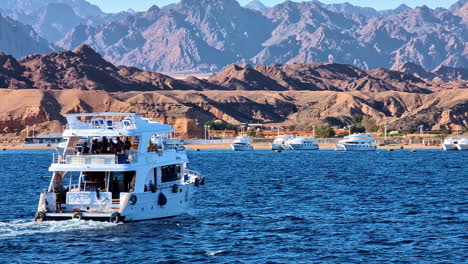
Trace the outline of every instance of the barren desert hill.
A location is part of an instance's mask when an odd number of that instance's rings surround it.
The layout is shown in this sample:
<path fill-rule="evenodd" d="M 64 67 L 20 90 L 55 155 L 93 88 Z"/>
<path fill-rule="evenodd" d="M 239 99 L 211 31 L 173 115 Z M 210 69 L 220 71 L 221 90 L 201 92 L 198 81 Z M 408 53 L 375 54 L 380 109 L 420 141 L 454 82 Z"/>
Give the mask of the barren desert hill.
<path fill-rule="evenodd" d="M 64 122 L 61 114 L 83 112 L 131 112 L 140 113 L 146 116 L 159 118 L 163 122 L 174 126 L 179 137 L 187 138 L 202 135 L 202 124 L 209 120 L 222 120 L 236 125 L 242 122 L 269 122 L 302 125 L 318 124 L 331 119 L 336 120 L 335 124 L 349 124 L 351 115 L 360 114 L 372 117 L 379 124 L 385 124 L 398 129 L 410 129 L 423 124 L 426 128 L 437 129 L 459 129 L 468 126 L 468 89 L 454 89 L 425 94 L 390 91 L 378 93 L 366 92 L 308 91 L 176 91 L 121 92 L 111 93 L 104 91 L 23 89 L 19 90 L 3 89 L 0 93 L 0 126 L 3 134 L 20 134 L 25 132 L 26 126 L 43 133 L 59 132 Z"/>
<path fill-rule="evenodd" d="M 332 63 L 316 63 L 281 65 L 258 65 L 253 67 L 247 64 L 232 64 L 213 77 L 206 79 L 190 78 L 178 80 L 166 75 L 123 66 L 116 66 L 108 62 L 86 44 L 73 51 L 63 51 L 40 55 L 30 55 L 17 60 L 11 56 L 0 53 L 0 134 L 20 134 L 28 125 L 42 133 L 57 132 L 64 123 L 63 114 L 82 112 L 134 112 L 161 119 L 165 123 L 173 124 L 181 137 L 190 137 L 200 135 L 203 122 L 218 119 L 228 123 L 254 122 L 296 124 L 314 124 L 333 121 L 334 126 L 349 124 L 353 113 L 373 117 L 378 124 L 387 124 L 396 128 L 408 129 L 424 124 L 427 129 L 458 128 L 468 126 L 468 84 L 461 69 L 444 69 L 440 77 L 437 72 L 427 73 L 415 66 L 403 68 L 399 71 L 385 69 L 363 70 L 351 65 Z"/>

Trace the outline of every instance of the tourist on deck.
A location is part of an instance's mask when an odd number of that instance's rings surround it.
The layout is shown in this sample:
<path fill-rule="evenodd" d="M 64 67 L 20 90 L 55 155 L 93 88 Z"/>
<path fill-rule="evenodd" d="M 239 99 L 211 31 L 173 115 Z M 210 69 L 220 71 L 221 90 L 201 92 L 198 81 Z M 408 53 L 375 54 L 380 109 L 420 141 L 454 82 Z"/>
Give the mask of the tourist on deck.
<path fill-rule="evenodd" d="M 131 143 L 128 137 L 126 137 L 124 144 L 124 149 L 126 150 L 130 150 L 131 148 Z"/>
<path fill-rule="evenodd" d="M 62 212 L 62 206 L 61 208 L 62 203 L 65 203 L 66 193 L 66 192 L 62 184 L 57 180 L 54 185 L 54 189 L 56 200 L 56 211 L 58 212 Z M 60 180 L 61 182 L 61 179 Z"/>
<path fill-rule="evenodd" d="M 106 153 L 116 153 L 116 145 L 111 137 L 109 140 L 108 152 Z"/>
<path fill-rule="evenodd" d="M 90 150 L 90 148 L 88 146 L 88 142 L 84 142 L 83 145 L 83 154 L 89 154 Z"/>
<path fill-rule="evenodd" d="M 98 139 L 94 139 L 92 142 L 92 153 L 95 154 L 99 154 L 101 152 L 100 141 L 99 143 Z"/>
<path fill-rule="evenodd" d="M 116 153 L 122 153 L 124 148 L 124 144 L 121 140 L 120 137 L 117 137 L 116 140 L 116 144 L 115 149 L 116 147 Z"/>
<path fill-rule="evenodd" d="M 107 150 L 109 146 L 109 143 L 106 137 L 104 136 L 101 142 L 101 153 L 107 153 Z"/>

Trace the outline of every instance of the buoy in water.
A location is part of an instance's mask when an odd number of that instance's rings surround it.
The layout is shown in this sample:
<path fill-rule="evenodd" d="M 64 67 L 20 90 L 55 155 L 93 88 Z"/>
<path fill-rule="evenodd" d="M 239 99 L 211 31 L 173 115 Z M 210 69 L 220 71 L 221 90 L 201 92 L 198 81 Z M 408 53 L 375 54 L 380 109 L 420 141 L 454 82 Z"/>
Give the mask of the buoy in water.
<path fill-rule="evenodd" d="M 388 151 L 393 151 L 393 149 L 391 148 L 389 148 Z"/>
<path fill-rule="evenodd" d="M 283 151 L 279 150 L 275 150 L 275 152 L 278 152 L 279 153 Z"/>
<path fill-rule="evenodd" d="M 201 150 L 197 148 L 196 150 L 195 148 L 195 151 L 199 151 Z"/>
<path fill-rule="evenodd" d="M 411 152 L 416 152 L 416 150 L 414 149 L 412 149 Z"/>

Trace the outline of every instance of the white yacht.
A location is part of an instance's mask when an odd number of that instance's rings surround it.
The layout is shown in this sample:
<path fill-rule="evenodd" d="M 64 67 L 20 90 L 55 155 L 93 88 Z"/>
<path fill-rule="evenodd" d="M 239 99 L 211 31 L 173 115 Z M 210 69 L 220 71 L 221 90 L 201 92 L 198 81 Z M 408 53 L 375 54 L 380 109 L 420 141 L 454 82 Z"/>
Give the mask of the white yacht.
<path fill-rule="evenodd" d="M 315 139 L 309 138 L 295 137 L 297 138 L 292 138 L 288 140 L 288 141 L 284 144 L 290 148 L 288 149 L 297 150 L 318 150 L 319 148 L 318 144 L 317 144 Z"/>
<path fill-rule="evenodd" d="M 335 145 L 335 150 L 340 151 L 375 151 L 377 147 L 376 148 L 375 142 L 370 134 L 366 134 L 360 133 L 362 134 L 354 134 L 346 136 Z"/>
<path fill-rule="evenodd" d="M 35 221 L 79 219 L 118 222 L 125 222 L 172 217 L 184 213 L 190 201 L 195 188 L 204 184 L 204 178 L 198 173 L 187 169 L 188 158 L 185 152 L 175 147 L 165 135 L 173 132 L 172 127 L 136 114 L 116 113 L 65 114 L 68 124 L 63 135 L 67 140 L 64 148 L 59 148 L 49 169 L 52 174 L 49 186 L 40 196 Z M 166 140 L 151 140 L 158 137 Z"/>
<path fill-rule="evenodd" d="M 248 137 L 243 137 L 240 136 L 236 137 L 233 143 L 231 146 L 234 151 L 249 151 L 253 150 L 253 146 L 251 144 L 251 139 Z"/>
<path fill-rule="evenodd" d="M 294 135 L 282 135 L 280 136 L 279 136 L 271 143 L 270 144 L 272 150 L 281 150 L 285 149 L 285 144 L 289 139 L 294 138 Z"/>
<path fill-rule="evenodd" d="M 456 144 L 456 148 L 459 150 L 468 150 L 468 138 L 461 138 Z"/>
<path fill-rule="evenodd" d="M 453 150 L 457 150 L 458 148 L 457 146 L 460 140 L 459 138 L 451 137 L 447 137 L 449 138 L 445 138 L 442 144 L 442 148 L 447 151 Z"/>

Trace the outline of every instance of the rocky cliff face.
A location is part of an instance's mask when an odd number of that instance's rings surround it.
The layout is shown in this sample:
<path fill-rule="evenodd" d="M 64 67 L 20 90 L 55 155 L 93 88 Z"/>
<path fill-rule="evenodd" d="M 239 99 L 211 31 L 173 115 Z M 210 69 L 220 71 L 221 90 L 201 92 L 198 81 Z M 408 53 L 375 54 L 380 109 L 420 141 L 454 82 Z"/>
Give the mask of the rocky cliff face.
<path fill-rule="evenodd" d="M 337 4 L 329 5 L 318 2 L 297 2 L 287 1 L 261 13 L 242 7 L 234 0 L 204 0 L 200 1 L 182 0 L 178 5 L 165 9 L 154 7 L 146 12 L 137 13 L 117 22 L 111 22 L 101 26 L 78 26 L 68 33 L 57 45 L 71 50 L 82 43 L 88 43 L 105 57 L 113 63 L 137 67 L 152 71 L 177 72 L 214 72 L 232 63 L 280 64 L 319 62 L 333 62 L 351 64 L 364 69 L 387 68 L 399 69 L 406 62 L 418 63 L 427 71 L 431 71 L 441 66 L 468 68 L 467 53 L 465 46 L 467 39 L 466 1 L 462 0 L 450 10 L 440 9 L 431 9 L 425 6 L 412 9 L 403 5 L 396 9 L 378 12 L 372 9 L 359 7 L 348 4 Z"/>

